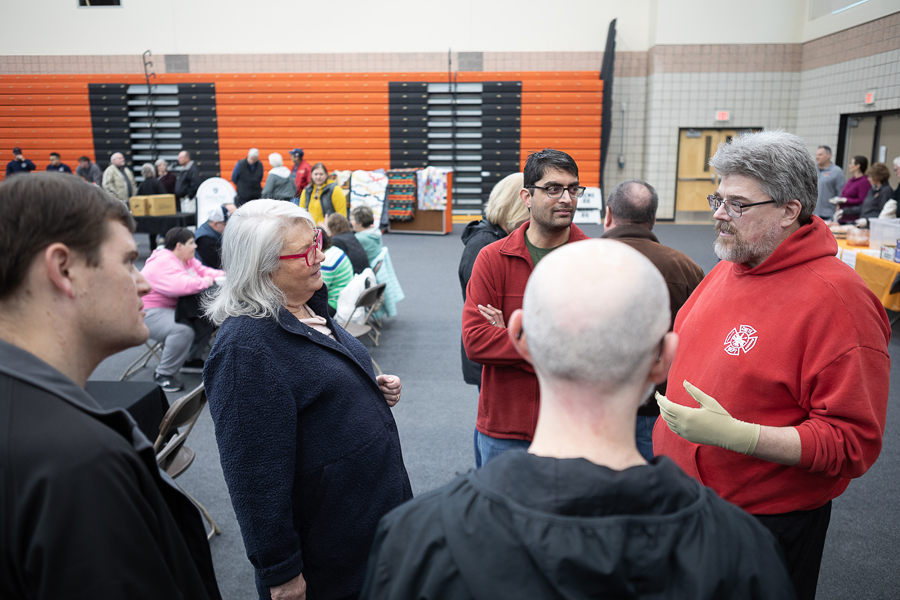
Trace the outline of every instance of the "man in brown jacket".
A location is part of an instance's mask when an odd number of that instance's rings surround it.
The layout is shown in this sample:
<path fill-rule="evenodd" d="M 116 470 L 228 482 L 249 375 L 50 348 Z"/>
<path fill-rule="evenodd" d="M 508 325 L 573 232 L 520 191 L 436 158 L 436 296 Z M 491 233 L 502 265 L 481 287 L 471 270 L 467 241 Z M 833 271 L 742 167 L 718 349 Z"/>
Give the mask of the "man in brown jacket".
<path fill-rule="evenodd" d="M 608 196 L 604 225 L 605 233 L 600 237 L 620 241 L 634 248 L 648 258 L 663 275 L 669 292 L 671 315 L 670 331 L 679 310 L 704 277 L 703 270 L 684 253 L 661 244 L 652 230 L 655 223 L 658 200 L 657 193 L 651 185 L 639 180 L 628 180 L 617 185 Z M 653 459 L 652 430 L 660 411 L 651 389 L 648 393 L 648 401 L 638 409 L 636 438 L 639 451 L 647 461 Z M 666 382 L 654 388 L 665 396 Z"/>

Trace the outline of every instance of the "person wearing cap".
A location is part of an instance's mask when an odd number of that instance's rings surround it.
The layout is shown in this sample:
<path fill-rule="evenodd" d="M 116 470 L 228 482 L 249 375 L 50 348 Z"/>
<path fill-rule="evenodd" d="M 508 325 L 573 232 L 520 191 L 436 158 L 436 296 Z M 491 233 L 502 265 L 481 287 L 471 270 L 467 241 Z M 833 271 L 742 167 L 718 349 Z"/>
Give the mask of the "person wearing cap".
<path fill-rule="evenodd" d="M 213 269 L 221 269 L 221 245 L 222 237 L 228 218 L 235 208 L 234 204 L 229 204 L 215 207 L 209 210 L 206 221 L 197 228 L 195 235 L 196 255 L 202 264 Z"/>
<path fill-rule="evenodd" d="M 14 174 L 23 173 L 27 173 L 36 169 L 35 164 L 31 161 L 24 158 L 21 148 L 15 147 L 13 150 L 14 160 L 8 163 L 6 169 L 6 178 Z"/>
<path fill-rule="evenodd" d="M 304 155 L 304 150 L 300 148 L 294 148 L 290 154 L 294 165 L 291 173 L 296 185 L 296 192 L 295 197 L 299 198 L 302 192 L 310 183 L 312 167 L 308 162 L 303 159 Z"/>

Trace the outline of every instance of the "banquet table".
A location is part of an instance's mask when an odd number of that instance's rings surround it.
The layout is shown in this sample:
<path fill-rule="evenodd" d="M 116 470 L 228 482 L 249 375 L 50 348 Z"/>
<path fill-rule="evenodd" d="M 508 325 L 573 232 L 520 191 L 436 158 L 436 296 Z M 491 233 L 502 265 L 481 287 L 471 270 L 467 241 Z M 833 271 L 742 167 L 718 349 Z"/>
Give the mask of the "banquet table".
<path fill-rule="evenodd" d="M 185 227 L 197 225 L 197 217 L 196 213 L 177 213 L 173 215 L 159 216 L 138 216 L 134 217 L 137 224 L 136 233 L 145 233 L 149 234 L 151 252 L 156 246 L 156 235 L 164 236 L 167 231 L 174 227 Z"/>
<path fill-rule="evenodd" d="M 838 257 L 846 263 L 854 268 L 869 288 L 879 299 L 886 309 L 896 312 L 900 311 L 900 294 L 895 291 L 894 284 L 900 274 L 900 263 L 886 260 L 872 254 L 867 247 L 852 246 L 846 243 L 846 240 L 837 240 L 839 248 Z"/>

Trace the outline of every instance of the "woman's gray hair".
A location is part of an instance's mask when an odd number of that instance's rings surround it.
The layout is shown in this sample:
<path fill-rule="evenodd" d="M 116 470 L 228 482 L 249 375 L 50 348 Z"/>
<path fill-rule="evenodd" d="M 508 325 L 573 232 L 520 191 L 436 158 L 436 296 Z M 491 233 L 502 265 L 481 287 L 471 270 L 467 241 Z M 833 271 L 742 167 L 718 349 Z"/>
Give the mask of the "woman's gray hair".
<path fill-rule="evenodd" d="M 275 168 L 283 166 L 283 156 L 279 153 L 272 153 L 268 155 L 268 161 L 271 167 Z"/>
<path fill-rule="evenodd" d="M 286 302 L 283 292 L 272 283 L 271 276 L 277 269 L 286 231 L 293 226 L 305 221 L 313 229 L 316 225 L 314 218 L 304 209 L 290 202 L 261 199 L 244 204 L 229 219 L 222 239 L 222 267 L 227 275 L 224 285 L 218 286 L 204 301 L 205 314 L 217 327 L 228 317 L 247 316 L 258 318 L 276 317 L 280 309 Z"/>
<path fill-rule="evenodd" d="M 164 159 L 160 158 L 155 161 L 154 166 L 158 167 L 161 165 L 165 165 L 168 170 L 168 162 Z"/>
<path fill-rule="evenodd" d="M 817 167 L 803 140 L 797 136 L 781 130 L 742 134 L 725 143 L 721 144 L 709 163 L 720 177 L 739 175 L 755 180 L 761 191 L 775 201 L 775 206 L 782 206 L 794 198 L 802 204 L 799 219 L 801 225 L 810 222 L 818 198 L 818 184 Z"/>
<path fill-rule="evenodd" d="M 151 163 L 144 163 L 141 168 L 141 175 L 146 179 L 152 178 L 157 176 L 155 166 Z"/>

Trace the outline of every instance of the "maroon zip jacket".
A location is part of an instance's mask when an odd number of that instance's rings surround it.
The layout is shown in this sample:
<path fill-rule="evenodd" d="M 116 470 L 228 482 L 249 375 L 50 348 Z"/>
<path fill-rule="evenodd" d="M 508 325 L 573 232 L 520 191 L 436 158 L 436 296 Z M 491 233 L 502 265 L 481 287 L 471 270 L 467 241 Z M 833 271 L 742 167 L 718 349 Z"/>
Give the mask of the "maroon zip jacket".
<path fill-rule="evenodd" d="M 496 438 L 532 440 L 537 422 L 539 405 L 539 384 L 533 369 L 517 352 L 509 339 L 507 329 L 492 326 L 478 310 L 477 305 L 489 305 L 501 310 L 506 324 L 514 310 L 521 308 L 526 285 L 533 269 L 532 259 L 525 243 L 525 231 L 529 225 L 528 221 L 508 236 L 483 248 L 476 259 L 468 285 L 462 319 L 463 341 L 466 353 L 470 360 L 484 365 L 476 426 L 481 433 Z M 574 223 L 571 227 L 569 243 L 590 239 Z"/>

